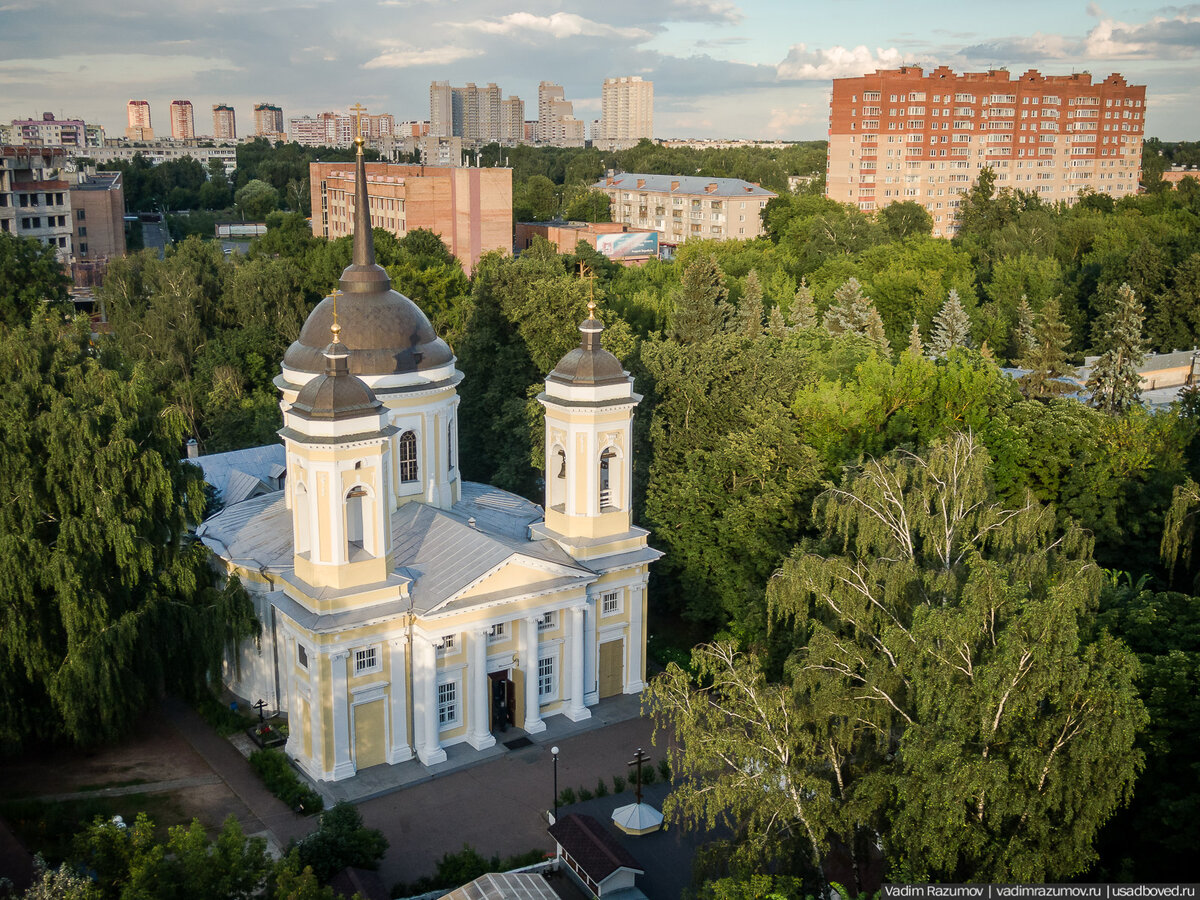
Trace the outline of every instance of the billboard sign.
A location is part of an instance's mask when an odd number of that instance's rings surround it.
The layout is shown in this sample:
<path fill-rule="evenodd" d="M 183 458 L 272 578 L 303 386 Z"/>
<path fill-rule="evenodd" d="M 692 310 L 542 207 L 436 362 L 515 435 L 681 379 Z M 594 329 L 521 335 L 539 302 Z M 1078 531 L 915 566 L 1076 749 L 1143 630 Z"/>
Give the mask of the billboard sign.
<path fill-rule="evenodd" d="M 596 250 L 608 258 L 613 259 L 658 257 L 658 231 L 646 232 L 610 233 L 597 235 Z"/>

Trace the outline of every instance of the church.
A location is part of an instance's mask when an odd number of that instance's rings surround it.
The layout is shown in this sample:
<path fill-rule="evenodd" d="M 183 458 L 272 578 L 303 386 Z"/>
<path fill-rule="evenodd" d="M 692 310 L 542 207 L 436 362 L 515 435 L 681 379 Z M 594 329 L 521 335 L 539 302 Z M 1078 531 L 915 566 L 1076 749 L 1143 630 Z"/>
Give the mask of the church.
<path fill-rule="evenodd" d="M 462 743 L 483 751 L 508 727 L 539 733 L 550 715 L 583 720 L 601 699 L 644 687 L 648 566 L 660 556 L 631 518 L 632 420 L 640 398 L 617 358 L 600 347 L 602 325 L 592 311 L 580 326 L 581 342 L 552 370 L 538 399 L 545 409 L 545 508 L 505 491 L 462 480 L 458 455 L 457 385 L 463 380 L 453 353 L 414 302 L 392 289 L 389 276 L 375 261 L 361 140 L 356 161 L 353 257 L 335 293 L 317 304 L 284 357 L 279 377 L 286 467 L 279 489 L 232 503 L 202 523 L 197 533 L 225 573 L 242 579 L 263 626 L 261 640 L 248 642 L 227 661 L 224 677 L 233 693 L 287 713 L 287 753 L 313 780 L 338 781 L 369 767 L 416 759 L 427 767 L 446 760 L 446 747 Z"/>

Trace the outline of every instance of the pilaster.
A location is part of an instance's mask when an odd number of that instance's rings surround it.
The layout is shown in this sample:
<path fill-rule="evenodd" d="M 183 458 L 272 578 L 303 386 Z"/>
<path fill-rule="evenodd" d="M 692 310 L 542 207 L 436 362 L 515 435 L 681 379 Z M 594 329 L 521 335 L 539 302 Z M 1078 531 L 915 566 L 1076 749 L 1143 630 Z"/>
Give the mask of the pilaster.
<path fill-rule="evenodd" d="M 525 667 L 525 720 L 521 727 L 530 734 L 543 732 L 546 727 L 540 716 L 540 700 L 538 690 L 538 624 L 539 616 L 530 616 L 521 620 L 522 635 L 520 655 Z"/>
<path fill-rule="evenodd" d="M 466 676 L 468 687 L 467 709 L 470 723 L 467 738 L 471 746 L 477 750 L 482 750 L 495 745 L 496 740 L 489 727 L 489 706 L 488 702 L 486 648 L 488 631 L 484 629 L 467 633 L 469 644 L 469 664 Z"/>
<path fill-rule="evenodd" d="M 408 726 L 408 689 L 406 673 L 407 660 L 406 655 L 406 638 L 397 638 L 388 641 L 389 665 L 391 676 L 389 704 L 390 702 L 390 726 L 389 747 L 387 761 L 392 764 L 403 762 L 413 758 L 412 749 L 409 745 Z"/>

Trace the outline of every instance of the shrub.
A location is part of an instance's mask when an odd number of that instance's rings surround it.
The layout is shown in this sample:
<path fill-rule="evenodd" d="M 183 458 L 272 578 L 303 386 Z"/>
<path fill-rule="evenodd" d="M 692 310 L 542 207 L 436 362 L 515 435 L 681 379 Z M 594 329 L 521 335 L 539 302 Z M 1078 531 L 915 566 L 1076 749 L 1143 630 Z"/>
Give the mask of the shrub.
<path fill-rule="evenodd" d="M 255 717 L 231 709 L 228 705 L 206 691 L 195 703 L 195 710 L 205 721 L 212 728 L 223 737 L 228 737 L 250 726 L 256 721 Z"/>
<path fill-rule="evenodd" d="M 619 775 L 614 775 L 612 779 L 613 787 L 613 794 L 619 794 L 625 791 L 627 783 L 625 778 Z"/>
<path fill-rule="evenodd" d="M 335 874 L 348 866 L 372 869 L 377 868 L 388 846 L 388 842 L 379 830 L 365 827 L 359 812 L 352 804 L 342 801 L 322 815 L 317 830 L 302 839 L 294 845 L 303 866 L 311 866 L 318 879 L 324 884 Z"/>
<path fill-rule="evenodd" d="M 665 756 L 658 762 L 658 773 L 662 780 L 669 783 L 671 779 L 671 770 L 669 761 Z"/>
<path fill-rule="evenodd" d="M 646 764 L 642 766 L 641 781 L 643 785 L 648 785 L 654 783 L 656 773 L 653 765 Z"/>
<path fill-rule="evenodd" d="M 598 798 L 604 797 L 608 795 L 608 790 L 606 782 L 602 778 L 598 780 L 594 795 Z"/>
<path fill-rule="evenodd" d="M 291 808 L 309 815 L 322 811 L 323 801 L 320 795 L 310 789 L 300 781 L 284 752 L 272 749 L 252 751 L 249 760 L 251 765 L 269 790 Z"/>
<path fill-rule="evenodd" d="M 577 799 L 574 789 L 569 787 L 561 789 L 559 801 L 559 806 L 570 806 L 575 804 Z"/>

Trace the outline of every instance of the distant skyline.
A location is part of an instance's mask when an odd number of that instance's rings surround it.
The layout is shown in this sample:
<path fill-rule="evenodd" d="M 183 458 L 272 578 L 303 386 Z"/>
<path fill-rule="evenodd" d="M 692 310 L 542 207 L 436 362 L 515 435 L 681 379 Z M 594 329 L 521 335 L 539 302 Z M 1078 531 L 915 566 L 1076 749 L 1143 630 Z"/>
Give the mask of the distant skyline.
<path fill-rule="evenodd" d="M 268 0 L 255 9 L 220 0 L 215 5 L 169 0 L 126 0 L 112 5 L 94 0 L 0 0 L 0 121 L 54 114 L 100 123 L 111 137 L 123 135 L 127 100 L 149 99 L 156 134 L 169 134 L 169 102 L 191 99 L 200 133 L 211 133 L 211 105 L 228 102 L 238 110 L 239 135 L 253 131 L 252 104 L 266 100 L 283 107 L 285 118 L 364 104 L 371 113 L 391 113 L 399 120 L 429 118 L 429 82 L 495 84 L 526 101 L 526 118 L 535 118 L 538 81 L 560 82 L 579 119 L 599 119 L 601 82 L 607 77 L 637 74 L 655 83 L 655 136 L 801 140 L 825 138 L 830 79 L 908 63 L 973 71 L 1004 65 L 1015 75 L 1033 67 L 1048 75 L 1088 70 L 1097 80 L 1115 71 L 1148 88 L 1147 136 L 1172 140 L 1200 138 L 1200 4 L 1104 3 L 1021 0 L 948 3 L 929 0 L 609 0 L 603 4 L 566 0 Z"/>

